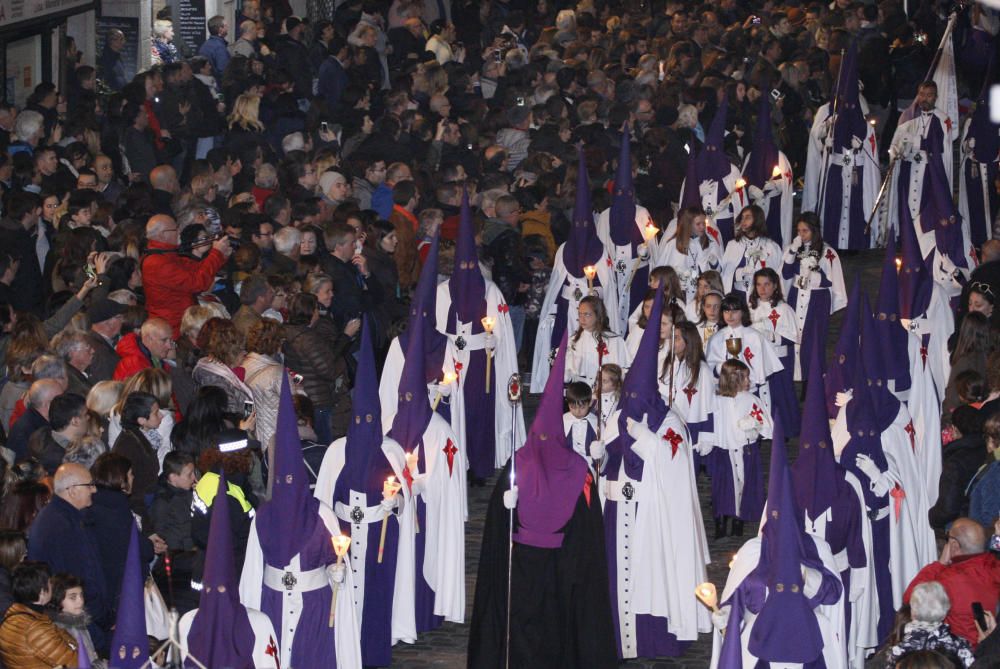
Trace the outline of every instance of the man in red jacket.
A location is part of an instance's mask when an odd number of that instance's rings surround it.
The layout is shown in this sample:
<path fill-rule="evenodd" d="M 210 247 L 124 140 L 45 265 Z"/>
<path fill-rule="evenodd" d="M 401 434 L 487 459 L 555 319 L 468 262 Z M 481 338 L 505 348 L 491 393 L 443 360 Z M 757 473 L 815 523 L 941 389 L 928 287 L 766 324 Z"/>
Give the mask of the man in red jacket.
<path fill-rule="evenodd" d="M 179 240 L 179 229 L 175 219 L 165 215 L 154 215 L 147 223 L 148 254 L 142 260 L 142 270 L 147 312 L 151 318 L 163 318 L 170 326 L 174 337 L 178 337 L 181 320 L 185 310 L 196 303 L 196 295 L 211 288 L 217 273 L 233 250 L 228 237 L 223 237 L 213 243 L 208 253 L 200 260 L 182 256 L 177 251 Z"/>
<path fill-rule="evenodd" d="M 113 376 L 113 380 L 124 380 L 145 369 L 154 367 L 162 369 L 166 367 L 164 362 L 170 355 L 176 346 L 169 323 L 160 318 L 150 318 L 143 323 L 138 334 L 134 332 L 125 335 L 118 343 L 115 350 L 120 359 Z"/>
<path fill-rule="evenodd" d="M 945 545 L 938 561 L 925 566 L 915 577 L 904 594 L 904 603 L 908 603 L 915 585 L 936 580 L 942 584 L 951 601 L 951 608 L 945 620 L 955 634 L 964 638 L 974 647 L 978 645 L 978 633 L 971 606 L 974 601 L 980 603 L 986 611 L 995 612 L 1000 594 L 1000 561 L 993 554 L 986 551 L 987 531 L 980 523 L 968 518 L 958 518 L 950 527 Z"/>

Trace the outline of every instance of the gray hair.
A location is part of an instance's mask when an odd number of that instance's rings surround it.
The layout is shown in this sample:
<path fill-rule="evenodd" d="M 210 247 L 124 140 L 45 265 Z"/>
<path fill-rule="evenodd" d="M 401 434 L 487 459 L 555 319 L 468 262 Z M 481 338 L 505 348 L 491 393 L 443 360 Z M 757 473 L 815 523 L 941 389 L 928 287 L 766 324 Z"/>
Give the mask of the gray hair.
<path fill-rule="evenodd" d="M 154 37 L 161 38 L 165 35 L 167 31 L 173 27 L 172 21 L 159 19 L 154 21 L 152 31 Z"/>
<path fill-rule="evenodd" d="M 32 364 L 31 369 L 32 376 L 35 381 L 46 379 L 67 380 L 67 372 L 65 363 L 62 358 L 51 354 L 43 354 L 36 359 Z"/>
<path fill-rule="evenodd" d="M 942 584 L 936 581 L 931 581 L 914 586 L 910 596 L 910 602 L 911 616 L 914 621 L 933 623 L 941 622 L 947 615 L 951 607 L 951 601 Z"/>
<path fill-rule="evenodd" d="M 62 387 L 56 380 L 49 378 L 34 381 L 27 392 L 26 406 L 36 410 L 49 404 L 53 398 L 62 393 Z"/>
<path fill-rule="evenodd" d="M 107 295 L 109 299 L 125 306 L 134 306 L 138 304 L 138 299 L 135 293 L 128 289 L 124 288 L 113 291 Z"/>
<path fill-rule="evenodd" d="M 86 436 L 79 441 L 71 445 L 67 450 L 63 459 L 63 463 L 75 463 L 90 469 L 99 456 L 100 456 L 109 450 L 100 438 L 92 436 Z"/>
<path fill-rule="evenodd" d="M 561 31 L 570 31 L 576 29 L 576 17 L 574 11 L 570 9 L 563 9 L 556 15 L 555 24 L 556 28 Z"/>
<path fill-rule="evenodd" d="M 277 183 L 277 171 L 273 164 L 268 163 L 264 163 L 256 169 L 255 180 L 255 185 L 264 189 L 272 189 L 276 187 Z"/>
<path fill-rule="evenodd" d="M 30 110 L 26 110 L 20 112 L 16 118 L 14 126 L 14 134 L 19 141 L 26 142 L 30 142 L 44 125 L 44 118 L 40 113 Z"/>
<path fill-rule="evenodd" d="M 65 361 L 68 361 L 73 352 L 90 344 L 89 338 L 85 333 L 67 330 L 60 333 L 52 340 L 51 346 L 55 351 L 57 355 Z"/>
<path fill-rule="evenodd" d="M 204 324 L 212 318 L 217 316 L 216 312 L 208 306 L 198 304 L 190 306 L 186 309 L 182 317 L 180 328 L 180 336 L 187 337 L 192 340 L 196 338 Z"/>
<path fill-rule="evenodd" d="M 275 251 L 280 254 L 287 255 L 293 252 L 300 244 L 302 236 L 301 231 L 294 227 L 288 226 L 280 230 L 275 234 L 273 239 Z"/>
<path fill-rule="evenodd" d="M 303 133 L 299 132 L 292 132 L 282 138 L 282 150 L 285 155 L 293 151 L 304 150 L 305 148 L 305 141 Z"/>

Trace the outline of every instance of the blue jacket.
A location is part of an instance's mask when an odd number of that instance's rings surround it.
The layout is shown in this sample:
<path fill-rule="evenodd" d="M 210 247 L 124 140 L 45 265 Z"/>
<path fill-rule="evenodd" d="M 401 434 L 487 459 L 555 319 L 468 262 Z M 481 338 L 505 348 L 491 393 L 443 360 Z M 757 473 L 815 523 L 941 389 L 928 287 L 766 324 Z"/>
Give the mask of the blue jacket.
<path fill-rule="evenodd" d="M 224 38 L 212 34 L 201 46 L 198 53 L 208 59 L 212 67 L 214 75 L 217 81 L 221 81 L 221 77 L 227 66 L 231 57 L 228 50 L 228 45 Z"/>
<path fill-rule="evenodd" d="M 330 113 L 336 113 L 340 99 L 349 82 L 346 72 L 340 62 L 333 56 L 328 56 L 320 67 L 318 77 L 318 94 L 325 99 Z"/>
<path fill-rule="evenodd" d="M 393 189 L 388 186 L 384 183 L 377 186 L 372 193 L 371 198 L 371 209 L 377 212 L 381 219 L 388 220 L 392 212 L 393 206 Z"/>
<path fill-rule="evenodd" d="M 7 443 L 7 447 L 12 450 L 16 461 L 30 456 L 28 446 L 30 437 L 36 430 L 49 425 L 48 421 L 34 409 L 27 408 L 10 429 Z"/>
<path fill-rule="evenodd" d="M 993 527 L 994 522 L 1000 514 L 1000 461 L 994 461 L 986 466 L 985 470 L 974 479 L 970 496 L 970 506 L 969 517 L 989 528 Z"/>
<path fill-rule="evenodd" d="M 111 603 L 108 598 L 106 581 L 97 540 L 92 527 L 88 524 L 86 515 L 58 496 L 54 496 L 48 505 L 43 508 L 29 528 L 28 539 L 28 559 L 47 563 L 52 573 L 66 572 L 76 576 L 83 581 L 87 608 L 93 621 L 89 629 L 98 648 L 105 648 L 106 634 L 111 625 Z"/>

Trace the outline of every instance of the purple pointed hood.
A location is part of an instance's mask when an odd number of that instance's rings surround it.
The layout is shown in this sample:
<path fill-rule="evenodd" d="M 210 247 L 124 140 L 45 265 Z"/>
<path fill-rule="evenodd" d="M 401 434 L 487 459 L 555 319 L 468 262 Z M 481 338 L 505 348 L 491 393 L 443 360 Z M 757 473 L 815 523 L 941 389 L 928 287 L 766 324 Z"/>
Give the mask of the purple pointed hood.
<path fill-rule="evenodd" d="M 540 548 L 557 548 L 562 545 L 562 530 L 572 515 L 582 491 L 588 472 L 586 463 L 570 446 L 564 431 L 563 418 L 563 384 L 567 339 L 564 334 L 537 411 L 524 445 L 515 454 L 515 483 L 518 487 L 517 526 L 513 539 L 519 543 Z"/>
<path fill-rule="evenodd" d="M 577 147 L 578 171 L 575 201 L 572 217 L 572 226 L 563 249 L 563 262 L 569 274 L 579 279 L 584 277 L 583 267 L 598 263 L 604 254 L 604 247 L 597 234 L 594 222 L 589 179 L 582 147 Z"/>
<path fill-rule="evenodd" d="M 747 649 L 762 661 L 807 664 L 820 657 L 824 645 L 818 621 L 809 600 L 804 593 L 803 565 L 811 562 L 805 542 L 810 541 L 804 531 L 803 519 L 795 503 L 795 493 L 788 466 L 781 416 L 775 415 L 769 485 L 766 510 L 767 518 L 762 532 L 761 547 L 761 561 L 765 569 L 768 590 L 766 599 L 751 630 Z"/>
<path fill-rule="evenodd" d="M 962 218 L 954 201 L 951 188 L 943 161 L 939 160 L 927 160 L 925 170 L 925 177 L 920 208 L 920 227 L 925 231 L 933 231 L 935 236 L 935 244 L 938 255 L 944 254 L 949 257 L 956 267 L 968 268 L 970 264 L 962 231 Z M 926 144 L 951 146 L 944 142 L 941 123 L 932 123 L 925 140 Z"/>
<path fill-rule="evenodd" d="M 863 141 L 867 137 L 868 127 L 860 102 L 859 81 L 856 43 L 852 42 L 846 51 L 842 65 L 840 75 L 834 107 L 830 112 L 836 114 L 833 127 L 833 142 L 835 151 L 853 150 L 852 137 L 858 137 Z"/>
<path fill-rule="evenodd" d="M 1000 126 L 990 121 L 989 90 L 994 82 L 995 50 L 991 47 L 988 70 L 970 122 L 967 137 L 975 140 L 975 145 L 972 152 L 976 161 L 983 163 L 989 163 L 995 160 L 1000 152 Z M 971 31 L 975 33 L 984 31 Z"/>
<path fill-rule="evenodd" d="M 659 391 L 657 366 L 654 362 L 650 364 L 637 364 L 630 367 L 623 382 L 619 406 L 620 412 L 618 420 L 619 435 L 608 450 L 608 466 L 611 471 L 616 470 L 618 461 L 624 460 L 625 473 L 632 479 L 641 480 L 643 466 L 642 460 L 632 452 L 631 446 L 634 440 L 627 432 L 627 418 L 642 422 L 643 415 L 647 416 L 647 425 L 658 427 L 667 413 L 668 409 Z M 661 283 L 653 302 L 646 327 L 641 338 L 635 360 L 657 361 L 660 344 L 660 325 L 663 306 L 663 284 Z"/>
<path fill-rule="evenodd" d="M 410 304 L 408 327 L 398 337 L 400 348 L 405 354 L 408 350 L 410 333 L 414 331 L 414 322 L 422 328 L 424 341 L 422 349 L 424 354 L 426 379 L 428 383 L 436 381 L 441 378 L 448 337 L 436 329 L 436 306 L 439 247 L 439 234 L 435 234 L 431 242 L 431 246 L 426 259 L 423 264 L 416 288 Z"/>
<path fill-rule="evenodd" d="M 879 343 L 879 334 L 875 325 L 875 319 L 871 311 L 867 295 L 863 295 L 861 313 L 861 335 L 860 352 L 874 412 L 882 431 L 888 428 L 899 413 L 900 401 L 889 391 L 885 366 Z"/>
<path fill-rule="evenodd" d="M 813 347 L 812 358 L 809 362 L 809 373 L 801 424 L 801 433 L 799 439 L 799 454 L 792 468 L 792 473 L 798 505 L 808 511 L 810 518 L 815 519 L 832 505 L 837 493 L 837 465 L 833 453 L 833 444 L 829 426 L 824 386 L 821 381 L 823 372 L 821 347 Z"/>
<path fill-rule="evenodd" d="M 638 245 L 644 242 L 642 233 L 635 224 L 636 207 L 630 153 L 630 130 L 627 122 L 623 127 L 620 152 L 614 186 L 612 202 L 609 214 L 609 231 L 611 240 L 615 245 L 624 246 L 629 244 Z"/>
<path fill-rule="evenodd" d="M 212 506 L 209 532 L 198 612 L 195 616 L 188 635 L 189 653 L 204 665 L 210 667 L 225 667 L 229 669 L 254 669 L 253 652 L 255 637 L 246 609 L 240 603 L 238 587 L 239 581 L 235 571 L 229 505 L 223 502 L 224 497 L 221 493 L 215 498 L 221 502 Z M 220 474 L 219 491 L 228 490 L 224 471 Z M 193 669 L 196 665 L 188 659 L 184 666 Z"/>
<path fill-rule="evenodd" d="M 111 641 L 109 668 L 114 669 L 140 669 L 149 659 L 149 643 L 146 630 L 144 606 L 144 583 L 139 546 L 138 529 L 133 521 L 121 586 L 115 626 Z"/>
<path fill-rule="evenodd" d="M 860 352 L 852 361 L 850 373 L 853 396 L 845 409 L 846 426 L 850 438 L 839 460 L 846 469 L 856 473 L 862 481 L 867 481 L 867 477 L 858 470 L 855 461 L 857 455 L 862 453 L 871 457 L 883 471 L 887 465 L 881 442 L 882 430 L 873 401 L 872 388 L 868 383 L 868 378 Z"/>
<path fill-rule="evenodd" d="M 900 232 L 902 259 L 901 270 L 898 276 L 899 296 L 899 313 L 901 318 L 911 319 L 923 316 L 926 312 L 930 302 L 933 285 L 933 281 L 926 260 L 922 255 L 914 227 L 910 225 L 902 225 Z"/>
<path fill-rule="evenodd" d="M 854 364 L 857 360 L 860 337 L 861 274 L 856 277 L 850 293 L 839 337 L 834 350 L 834 356 L 827 370 L 825 378 L 825 391 L 828 411 L 831 418 L 837 416 L 838 410 L 834 403 L 836 394 L 852 388 Z"/>
<path fill-rule="evenodd" d="M 398 404 L 389 435 L 408 452 L 412 452 L 421 442 L 424 432 L 431 420 L 432 413 L 428 397 L 426 382 L 425 357 L 423 349 L 424 333 L 422 313 L 418 312 L 416 323 L 411 316 L 411 334 L 398 388 Z"/>
<path fill-rule="evenodd" d="M 878 334 L 878 342 L 887 370 L 887 378 L 893 380 L 896 393 L 910 389 L 910 381 L 908 347 L 908 333 L 900 325 L 899 292 L 899 280 L 895 263 L 896 255 L 896 242 L 893 235 L 889 235 L 883 264 L 876 310 L 876 330 Z"/>
<path fill-rule="evenodd" d="M 449 281 L 449 289 L 452 301 L 452 309 L 461 322 L 472 322 L 475 329 L 485 310 L 485 281 L 480 268 L 470 205 L 467 190 L 464 190 L 461 204 L 459 230 L 456 248 L 453 273 Z"/>
<path fill-rule="evenodd" d="M 333 502 L 349 503 L 351 490 L 366 492 L 373 477 L 373 469 L 381 452 L 383 437 L 381 425 L 381 411 L 372 340 L 373 334 L 370 319 L 365 317 L 361 333 L 361 344 L 356 378 L 352 401 L 352 414 L 346 437 L 344 466 L 337 480 Z M 422 393 L 426 398 L 426 385 Z"/>
<path fill-rule="evenodd" d="M 257 530 L 265 563 L 280 569 L 288 565 L 313 534 L 319 513 L 319 502 L 312 493 L 299 439 L 296 414 L 294 408 L 287 374 L 283 374 L 274 441 L 274 469 L 271 473 L 273 482 L 271 499 L 258 509 L 256 519 Z"/>
<path fill-rule="evenodd" d="M 779 151 L 774 141 L 771 125 L 770 102 L 770 95 L 760 95 L 759 110 L 753 146 L 743 175 L 748 184 L 761 188 L 772 179 L 773 168 L 779 164 Z"/>
<path fill-rule="evenodd" d="M 697 176 L 699 182 L 707 179 L 714 180 L 720 180 L 729 174 L 732 166 L 725 152 L 725 131 L 728 112 L 728 97 L 724 96 L 719 106 L 706 134 L 704 146 L 695 159 L 697 163 Z"/>
<path fill-rule="evenodd" d="M 700 191 L 700 183 L 697 156 L 690 155 L 687 164 L 680 203 L 680 208 L 693 207 L 703 207 Z"/>

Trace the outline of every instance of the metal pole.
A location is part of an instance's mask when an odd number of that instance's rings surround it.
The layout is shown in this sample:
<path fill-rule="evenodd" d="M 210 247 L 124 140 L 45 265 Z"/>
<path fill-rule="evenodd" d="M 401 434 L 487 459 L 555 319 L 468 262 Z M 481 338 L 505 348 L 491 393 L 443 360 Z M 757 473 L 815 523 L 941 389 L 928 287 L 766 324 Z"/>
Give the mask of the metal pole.
<path fill-rule="evenodd" d="M 817 202 L 817 207 L 820 211 L 816 212 L 819 216 L 822 224 L 823 205 L 828 177 L 829 161 L 829 150 L 827 144 L 826 137 L 824 137 L 823 144 L 823 153 L 821 179 L 821 185 Z M 831 114 L 828 120 L 830 124 L 829 131 L 832 135 L 838 112 L 840 99 L 844 92 L 840 88 L 845 52 L 842 48 L 841 53 L 841 58 L 838 69 L 838 74 L 836 83 L 837 87 L 837 94 L 831 102 L 833 106 Z"/>
<path fill-rule="evenodd" d="M 515 373 L 510 378 L 507 385 L 508 393 L 508 398 L 512 406 L 512 424 L 511 438 L 512 450 L 510 462 L 509 489 L 514 490 L 516 478 L 516 472 L 515 465 L 516 461 L 517 421 L 517 414 L 516 410 L 521 398 L 521 382 L 519 374 Z M 506 669 L 510 669 L 510 646 L 511 630 L 512 564 L 513 550 L 514 508 L 512 507 L 509 512 L 508 572 L 507 577 L 507 607 L 506 616 L 504 665 Z"/>
<path fill-rule="evenodd" d="M 893 171 L 899 159 L 898 157 L 891 160 L 889 166 L 878 193 L 872 210 L 866 223 L 864 235 L 869 236 L 872 224 L 881 208 L 887 192 L 891 179 Z"/>

